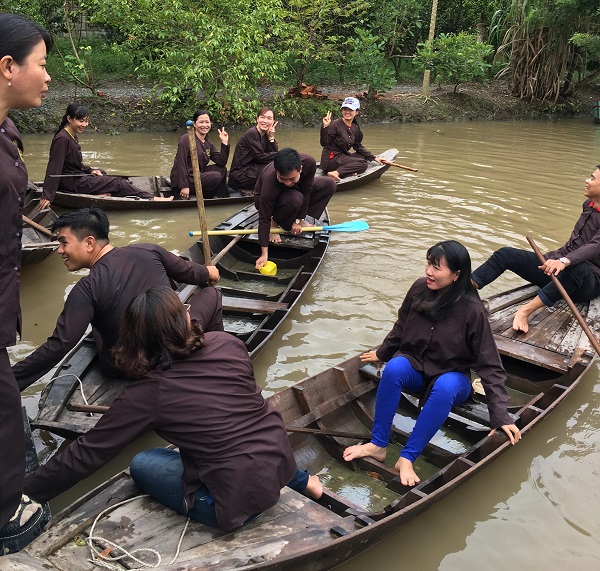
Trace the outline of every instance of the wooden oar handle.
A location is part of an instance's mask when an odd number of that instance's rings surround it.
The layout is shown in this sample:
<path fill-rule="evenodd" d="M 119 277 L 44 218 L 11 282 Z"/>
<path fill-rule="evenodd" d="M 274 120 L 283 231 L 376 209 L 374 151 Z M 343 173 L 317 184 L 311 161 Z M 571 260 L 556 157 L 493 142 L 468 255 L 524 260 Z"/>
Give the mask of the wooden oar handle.
<path fill-rule="evenodd" d="M 597 354 L 600 355 L 600 344 L 575 305 L 563 286 L 554 274 L 550 274 L 552 281 L 562 296 L 585 333 Z M 526 238 L 543 266 L 546 260 L 532 238 L 528 236 Z"/>
<path fill-rule="evenodd" d="M 410 171 L 414 172 L 418 172 L 418 169 L 406 166 L 384 159 L 381 161 L 385 164 Z"/>
<path fill-rule="evenodd" d="M 22 220 L 36 230 L 49 237 L 54 237 L 55 235 L 49 230 L 45 227 L 35 222 L 26 216 L 22 214 Z"/>

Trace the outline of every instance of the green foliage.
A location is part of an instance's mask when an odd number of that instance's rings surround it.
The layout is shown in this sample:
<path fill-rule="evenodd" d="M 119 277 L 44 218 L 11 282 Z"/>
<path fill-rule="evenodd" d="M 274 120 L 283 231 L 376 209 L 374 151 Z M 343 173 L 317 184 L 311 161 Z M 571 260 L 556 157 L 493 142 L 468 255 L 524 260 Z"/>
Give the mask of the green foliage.
<path fill-rule="evenodd" d="M 570 38 L 570 42 L 588 52 L 591 57 L 600 59 L 600 35 L 596 35 L 587 33 L 576 33 Z"/>
<path fill-rule="evenodd" d="M 354 30 L 356 37 L 351 38 L 346 42 L 349 50 L 346 60 L 346 79 L 363 84 L 368 95 L 377 92 L 381 93 L 391 88 L 395 82 L 394 70 L 387 66 L 384 54 L 385 42 L 379 39 L 368 31 L 358 28 Z"/>
<path fill-rule="evenodd" d="M 484 78 L 491 65 L 485 60 L 493 53 L 493 47 L 477 41 L 476 35 L 462 32 L 456 35 L 452 34 L 442 34 L 431 42 L 426 42 L 419 45 L 413 64 L 422 71 L 428 69 L 440 80 L 454 85 L 455 93 L 459 84 Z"/>

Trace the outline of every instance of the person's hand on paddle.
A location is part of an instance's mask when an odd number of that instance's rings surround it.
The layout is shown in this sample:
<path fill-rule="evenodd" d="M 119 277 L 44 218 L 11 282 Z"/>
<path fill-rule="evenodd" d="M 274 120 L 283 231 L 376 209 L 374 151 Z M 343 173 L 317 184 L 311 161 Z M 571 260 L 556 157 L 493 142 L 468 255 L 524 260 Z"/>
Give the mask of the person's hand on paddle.
<path fill-rule="evenodd" d="M 220 279 L 220 274 L 218 269 L 216 266 L 208 265 L 206 267 L 208 271 L 209 275 L 208 281 L 210 285 L 213 285 L 217 283 Z"/>
<path fill-rule="evenodd" d="M 503 425 L 500 427 L 506 434 L 510 440 L 513 445 L 521 439 L 521 434 L 519 429 L 513 424 L 508 425 Z M 492 429 L 489 434 L 489 436 L 493 435 L 497 429 Z"/>
<path fill-rule="evenodd" d="M 275 130 L 278 123 L 278 121 L 275 121 L 267 132 L 268 139 L 271 143 L 275 141 Z"/>
<path fill-rule="evenodd" d="M 217 129 L 220 140 L 223 145 L 228 145 L 229 143 L 229 136 L 224 126 L 222 129 Z"/>
<path fill-rule="evenodd" d="M 379 164 L 384 165 L 382 164 L 387 164 L 390 162 L 383 159 L 380 157 L 376 156 L 374 160 Z"/>
<path fill-rule="evenodd" d="M 39 203 L 38 206 L 38 210 L 42 211 L 43 210 L 49 207 L 51 203 L 50 202 L 48 199 L 42 198 L 41 198 Z"/>
<path fill-rule="evenodd" d="M 294 222 L 291 227 L 291 233 L 295 235 L 298 235 L 302 233 L 302 225 L 303 224 Z"/>
<path fill-rule="evenodd" d="M 190 189 L 188 188 L 183 188 L 181 189 L 180 190 L 180 198 L 185 199 L 185 200 L 189 199 L 190 193 Z"/>
<path fill-rule="evenodd" d="M 537 267 L 541 270 L 547 275 L 551 276 L 553 275 L 557 276 L 566 266 L 562 261 L 553 259 L 549 259 L 544 262 L 544 264 Z"/>
<path fill-rule="evenodd" d="M 332 115 L 331 111 L 328 111 L 325 117 L 323 117 L 322 124 L 323 122 L 323 127 L 326 128 L 331 124 L 331 115 Z"/>

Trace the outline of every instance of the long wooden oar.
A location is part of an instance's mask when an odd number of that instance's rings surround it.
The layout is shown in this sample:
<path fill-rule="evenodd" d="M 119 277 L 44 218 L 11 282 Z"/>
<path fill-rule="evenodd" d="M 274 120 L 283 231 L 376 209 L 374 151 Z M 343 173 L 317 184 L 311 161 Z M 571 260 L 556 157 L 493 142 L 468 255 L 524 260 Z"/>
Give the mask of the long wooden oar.
<path fill-rule="evenodd" d="M 48 237 L 55 237 L 55 235 L 49 230 L 45 227 L 35 222 L 26 216 L 22 214 L 22 221 L 29 225 L 36 230 L 40 232 Z"/>
<path fill-rule="evenodd" d="M 410 171 L 414 172 L 418 172 L 418 169 L 406 166 L 384 159 L 381 161 L 385 164 Z"/>
<path fill-rule="evenodd" d="M 364 221 L 358 220 L 327 226 L 309 226 L 300 228 L 302 232 L 329 231 L 354 232 L 363 231 L 369 229 L 368 223 Z M 259 233 L 257 228 L 253 228 L 251 229 L 213 230 L 207 232 L 208 236 L 229 235 L 251 235 Z M 282 228 L 270 228 L 269 233 L 278 234 L 289 232 L 289 231 Z M 196 236 L 200 235 L 200 232 L 196 231 L 190 231 L 189 236 Z"/>
<path fill-rule="evenodd" d="M 554 284 L 562 296 L 585 333 L 597 354 L 600 355 L 600 344 L 583 317 L 562 285 L 555 275 L 551 274 L 550 276 Z M 528 236 L 526 238 L 529 243 L 542 264 L 544 264 L 546 260 L 532 238 Z"/>
<path fill-rule="evenodd" d="M 210 245 L 208 237 L 203 195 L 201 179 L 195 140 L 194 123 L 189 119 L 186 124 L 190 148 L 190 156 L 192 164 L 193 175 L 197 202 L 200 226 L 201 230 L 199 234 L 202 238 L 202 244 L 205 264 L 208 264 L 211 257 Z"/>

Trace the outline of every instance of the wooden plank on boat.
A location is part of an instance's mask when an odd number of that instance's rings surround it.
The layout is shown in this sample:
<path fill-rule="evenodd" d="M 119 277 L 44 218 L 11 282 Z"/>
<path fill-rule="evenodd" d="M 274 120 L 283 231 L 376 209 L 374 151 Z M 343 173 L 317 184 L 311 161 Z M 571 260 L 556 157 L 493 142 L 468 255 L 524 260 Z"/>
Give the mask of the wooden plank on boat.
<path fill-rule="evenodd" d="M 279 302 L 275 302 L 256 299 L 239 298 L 230 296 L 223 296 L 222 300 L 223 310 L 230 311 L 234 311 L 248 313 L 252 313 L 271 314 L 278 310 L 284 310 L 288 308 L 288 304 Z"/>
<path fill-rule="evenodd" d="M 512 339 L 497 335 L 493 335 L 500 353 L 509 356 L 523 360 L 530 363 L 542 366 L 554 371 L 563 373 L 568 370 L 567 366 L 569 359 L 569 355 L 560 354 L 556 352 L 537 347 Z"/>

